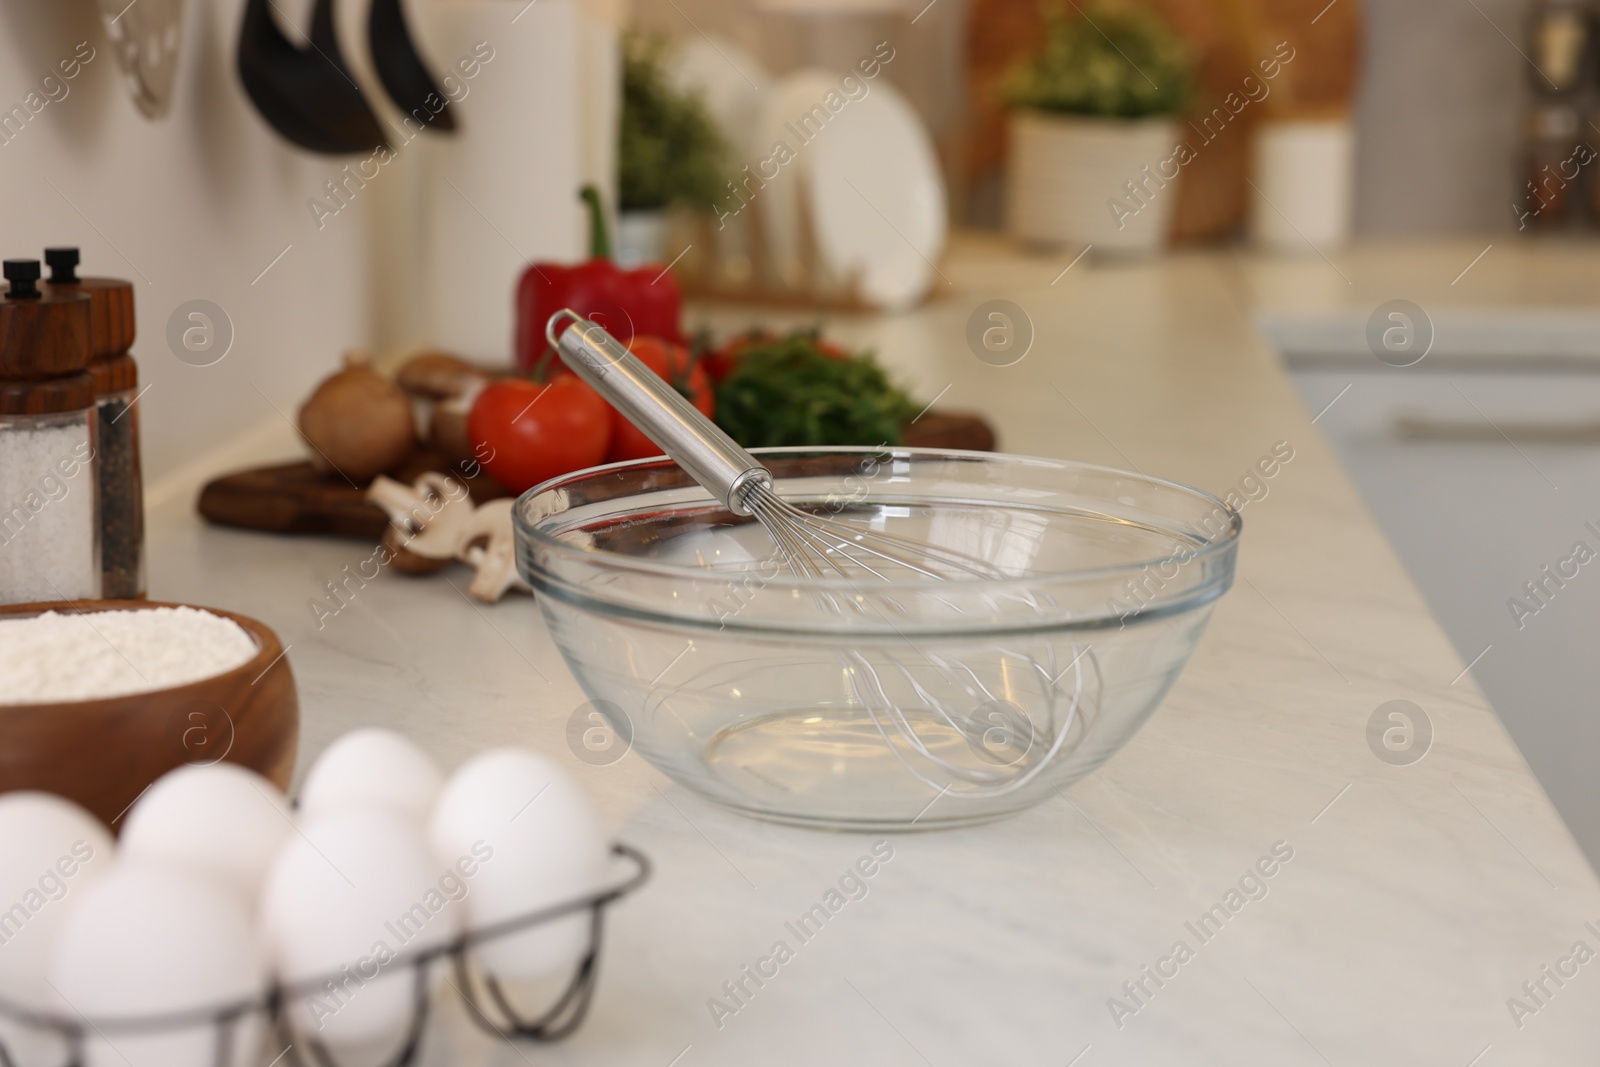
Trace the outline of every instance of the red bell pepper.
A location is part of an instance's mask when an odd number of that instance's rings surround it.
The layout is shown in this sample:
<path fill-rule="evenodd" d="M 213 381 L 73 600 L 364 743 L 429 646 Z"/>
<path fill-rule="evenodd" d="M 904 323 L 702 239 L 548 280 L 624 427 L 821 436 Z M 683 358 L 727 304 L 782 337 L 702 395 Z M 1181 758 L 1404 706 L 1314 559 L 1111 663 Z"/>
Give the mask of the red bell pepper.
<path fill-rule="evenodd" d="M 610 259 L 610 245 L 598 192 L 592 185 L 580 191 L 590 213 L 591 259 L 575 266 L 545 262 L 531 264 L 519 280 L 517 295 L 516 359 L 519 366 L 530 371 L 538 365 L 549 347 L 545 335 L 546 322 L 553 313 L 567 307 L 587 318 L 594 319 L 626 345 L 636 336 L 653 336 L 682 345 L 686 341 L 680 330 L 681 291 L 676 280 L 664 266 L 655 263 L 631 270 L 619 268 Z"/>

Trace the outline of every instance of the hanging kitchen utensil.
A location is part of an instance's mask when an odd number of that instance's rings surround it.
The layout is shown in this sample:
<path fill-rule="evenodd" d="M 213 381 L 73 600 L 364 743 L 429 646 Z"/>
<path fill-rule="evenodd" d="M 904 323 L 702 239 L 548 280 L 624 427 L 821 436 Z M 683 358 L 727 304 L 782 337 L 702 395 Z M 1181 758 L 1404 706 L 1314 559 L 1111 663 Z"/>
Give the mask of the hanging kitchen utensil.
<path fill-rule="evenodd" d="M 408 27 L 401 0 L 373 0 L 369 15 L 368 36 L 373 62 L 380 81 L 391 98 L 404 112 L 420 121 L 422 128 L 451 133 L 455 128 L 454 115 L 424 64 Z"/>
<path fill-rule="evenodd" d="M 269 0 L 247 0 L 238 49 L 239 76 L 249 96 L 268 123 L 284 138 L 309 151 L 330 154 L 368 152 L 387 144 L 387 139 L 338 46 L 332 0 L 316 0 L 308 48 L 302 49 L 289 40 L 271 16 Z"/>
<path fill-rule="evenodd" d="M 183 0 L 99 0 L 99 8 L 120 67 L 129 85 L 134 103 L 148 119 L 163 118 L 170 106 L 182 33 Z"/>

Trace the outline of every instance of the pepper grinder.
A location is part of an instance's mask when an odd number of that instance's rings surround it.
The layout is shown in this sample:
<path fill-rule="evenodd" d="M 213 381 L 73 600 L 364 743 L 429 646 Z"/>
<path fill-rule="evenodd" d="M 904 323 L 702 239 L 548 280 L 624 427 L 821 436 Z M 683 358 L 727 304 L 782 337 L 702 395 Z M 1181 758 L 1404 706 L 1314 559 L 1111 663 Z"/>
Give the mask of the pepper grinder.
<path fill-rule="evenodd" d="M 90 358 L 90 298 L 72 290 L 41 292 L 39 260 L 4 260 L 5 293 L 0 302 L 0 604 L 97 598 L 101 588 L 95 467 L 96 433 L 93 378 L 85 369 Z"/>
<path fill-rule="evenodd" d="M 134 292 L 131 282 L 116 278 L 78 277 L 79 249 L 68 247 L 46 248 L 44 257 L 52 272 L 46 287 L 52 293 L 80 293 L 90 302 L 90 359 L 88 370 L 93 380 L 98 441 L 97 491 L 101 561 L 101 597 L 108 599 L 140 599 L 146 595 L 142 480 L 138 406 L 138 367 L 130 352 L 135 336 Z"/>
<path fill-rule="evenodd" d="M 1525 109 L 1520 153 L 1524 182 L 1512 204 L 1519 231 L 1566 231 L 1582 225 L 1588 190 L 1596 186 L 1589 171 L 1596 155 L 1587 138 L 1583 120 L 1596 60 L 1595 22 L 1588 0 L 1533 0 L 1527 17 L 1526 32 L 1529 86 L 1534 97 Z"/>
<path fill-rule="evenodd" d="M 1581 220 L 1584 186 L 1594 184 L 1584 169 L 1595 159 L 1595 153 L 1582 138 L 1580 113 L 1576 107 L 1564 101 L 1550 101 L 1531 106 L 1526 114 L 1523 141 L 1525 184 L 1519 201 L 1512 201 L 1519 231 L 1543 232 L 1570 229 Z"/>
<path fill-rule="evenodd" d="M 1536 0 L 1529 13 L 1527 34 L 1530 53 L 1530 87 L 1541 97 L 1566 97 L 1578 92 L 1588 82 L 1596 57 L 1594 20 L 1587 0 Z"/>

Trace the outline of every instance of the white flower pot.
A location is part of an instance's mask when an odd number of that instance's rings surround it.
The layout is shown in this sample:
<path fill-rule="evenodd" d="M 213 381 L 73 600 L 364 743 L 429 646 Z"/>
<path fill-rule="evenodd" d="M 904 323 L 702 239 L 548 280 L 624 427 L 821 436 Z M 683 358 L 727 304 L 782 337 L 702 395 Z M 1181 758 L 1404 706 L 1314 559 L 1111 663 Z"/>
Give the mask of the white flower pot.
<path fill-rule="evenodd" d="M 1180 175 L 1174 149 L 1179 140 L 1176 121 L 1165 119 L 1121 120 L 1057 115 L 1021 110 L 1011 113 L 1008 204 L 1010 232 L 1023 241 L 1048 245 L 1087 244 L 1103 252 L 1143 253 L 1160 249 L 1166 243 Z"/>
<path fill-rule="evenodd" d="M 664 263 L 667 226 L 667 212 L 663 210 L 621 211 L 618 216 L 612 259 L 620 266 L 632 269 L 647 263 Z"/>

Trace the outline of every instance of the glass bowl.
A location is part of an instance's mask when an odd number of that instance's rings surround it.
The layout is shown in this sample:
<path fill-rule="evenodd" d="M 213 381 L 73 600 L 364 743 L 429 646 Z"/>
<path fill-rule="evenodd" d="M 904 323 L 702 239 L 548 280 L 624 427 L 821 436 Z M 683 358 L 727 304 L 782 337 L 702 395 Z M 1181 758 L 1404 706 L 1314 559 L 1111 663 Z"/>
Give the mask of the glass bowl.
<path fill-rule="evenodd" d="M 839 829 L 928 829 L 990 820 L 1029 807 L 1094 770 L 1129 740 L 1177 678 L 1205 627 L 1213 604 L 1231 585 L 1242 520 L 1220 500 L 1195 489 L 1139 474 L 1052 459 L 935 450 L 835 448 L 757 450 L 785 499 L 811 514 L 919 541 L 986 562 L 993 575 L 796 578 L 761 523 L 733 514 L 664 457 L 594 468 L 542 483 L 521 497 L 514 510 L 518 570 L 531 584 L 554 640 L 582 688 L 624 741 L 680 785 L 744 813 L 781 822 Z"/>

